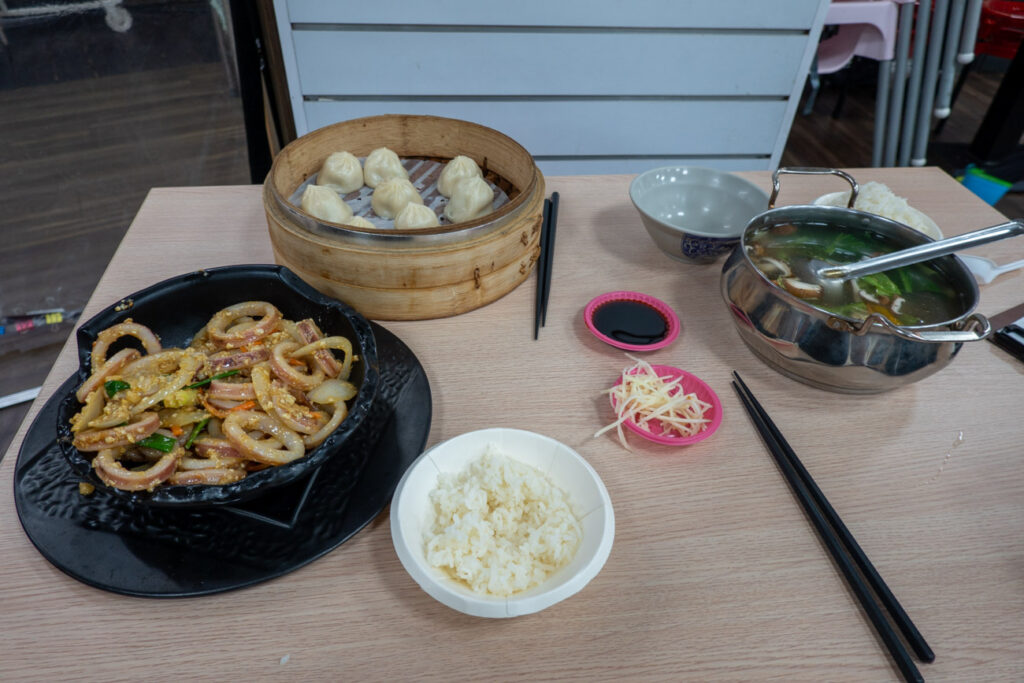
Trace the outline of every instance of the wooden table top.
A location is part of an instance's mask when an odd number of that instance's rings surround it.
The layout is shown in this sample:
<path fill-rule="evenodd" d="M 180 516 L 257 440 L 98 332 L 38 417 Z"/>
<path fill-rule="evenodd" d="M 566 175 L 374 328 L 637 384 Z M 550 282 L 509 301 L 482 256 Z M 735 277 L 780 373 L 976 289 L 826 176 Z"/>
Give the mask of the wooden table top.
<path fill-rule="evenodd" d="M 731 370 L 740 372 L 790 441 L 936 652 L 936 662 L 919 666 L 927 680 L 1021 680 L 1024 676 L 1024 365 L 987 342 L 967 344 L 948 367 L 921 382 L 878 396 L 849 396 L 820 391 L 783 377 L 759 362 L 740 341 L 718 292 L 720 266 L 682 266 L 663 255 L 648 238 L 627 196 L 629 176 L 549 177 L 548 189 L 562 195 L 548 325 L 532 340 L 535 277 L 492 305 L 449 319 L 384 324 L 408 344 L 427 368 L 435 410 L 427 446 L 463 432 L 494 425 L 529 429 L 557 438 L 578 450 L 604 479 L 615 508 L 617 527 L 612 553 L 602 572 L 577 595 L 542 612 L 513 620 L 485 620 L 460 614 L 431 599 L 405 573 L 392 548 L 387 510 L 340 548 L 292 574 L 253 587 L 208 597 L 162 600 L 126 597 L 89 587 L 65 575 L 37 552 L 17 521 L 11 477 L 24 431 L 41 405 L 74 369 L 73 338 L 62 352 L 0 469 L 0 679 L 255 678 L 334 679 L 686 679 L 885 680 L 900 675 L 759 439 L 729 385 Z M 712 439 L 678 451 L 632 438 L 633 452 L 624 451 L 612 434 L 591 438 L 612 416 L 600 394 L 631 361 L 587 333 L 580 312 L 597 293 L 638 289 L 671 304 L 683 321 L 680 339 L 647 358 L 696 372 L 723 400 L 725 420 Z M 258 186 L 153 189 L 84 311 L 83 320 L 130 292 L 194 268 L 273 261 Z M 948 236 L 1003 221 L 1000 215 L 937 168 L 853 170 L 859 181 L 880 180 L 932 217 Z M 1016 272 L 982 288 L 980 312 L 989 316 L 1024 302 L 1024 274 Z M 780 203 L 802 203 L 838 187 L 836 178 L 786 178 Z M 1024 258 L 1024 239 L 974 249 L 1001 262 Z M 768 173 L 741 173 L 768 189 Z"/>

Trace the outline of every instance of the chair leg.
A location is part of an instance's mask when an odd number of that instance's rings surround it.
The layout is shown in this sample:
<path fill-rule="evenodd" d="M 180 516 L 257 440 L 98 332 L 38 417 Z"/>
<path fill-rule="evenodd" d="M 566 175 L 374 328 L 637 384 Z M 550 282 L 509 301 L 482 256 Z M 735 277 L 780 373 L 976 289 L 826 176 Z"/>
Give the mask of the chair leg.
<path fill-rule="evenodd" d="M 848 86 L 849 82 L 848 69 L 844 69 L 836 73 L 835 77 L 839 82 L 839 94 L 831 115 L 834 120 L 840 118 L 847 94 Z"/>
<path fill-rule="evenodd" d="M 802 113 L 805 117 L 812 113 L 820 87 L 820 79 L 817 67 L 817 56 L 815 55 L 812 61 L 808 76 L 808 82 L 810 86 L 810 92 L 805 103 Z"/>
<path fill-rule="evenodd" d="M 886 140 L 890 90 L 891 86 L 891 60 L 878 61 L 878 79 L 877 83 L 872 156 L 872 167 L 882 166 L 883 152 Z"/>

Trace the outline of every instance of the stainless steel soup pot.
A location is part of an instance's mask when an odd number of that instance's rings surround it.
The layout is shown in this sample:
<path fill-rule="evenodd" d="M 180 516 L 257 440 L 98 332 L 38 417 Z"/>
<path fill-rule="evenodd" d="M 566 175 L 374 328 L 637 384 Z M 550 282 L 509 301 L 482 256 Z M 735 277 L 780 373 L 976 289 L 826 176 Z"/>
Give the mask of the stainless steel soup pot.
<path fill-rule="evenodd" d="M 851 176 L 834 169 L 781 168 L 774 175 L 769 210 L 751 219 L 738 245 L 723 266 L 720 286 L 741 339 L 763 362 L 784 375 L 818 388 L 845 393 L 875 393 L 890 390 L 923 379 L 949 364 L 965 342 L 982 340 L 992 332 L 988 319 L 974 312 L 980 295 L 974 277 L 958 258 L 950 254 L 931 261 L 958 294 L 956 318 L 925 326 L 899 326 L 877 313 L 861 321 L 827 312 L 777 286 L 757 269 L 748 255 L 747 246 L 755 235 L 778 224 L 829 225 L 839 231 L 850 228 L 867 229 L 886 235 L 902 248 L 933 241 L 930 237 L 893 220 L 852 209 L 859 188 Z M 852 189 L 848 207 L 801 205 L 773 208 L 779 191 L 779 176 L 786 173 L 839 175 L 851 184 Z"/>

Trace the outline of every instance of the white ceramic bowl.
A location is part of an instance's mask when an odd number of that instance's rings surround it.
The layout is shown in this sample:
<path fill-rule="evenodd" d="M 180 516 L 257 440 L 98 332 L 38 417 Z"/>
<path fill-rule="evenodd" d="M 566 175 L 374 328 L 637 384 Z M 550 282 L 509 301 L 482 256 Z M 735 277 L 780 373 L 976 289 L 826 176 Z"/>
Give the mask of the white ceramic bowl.
<path fill-rule="evenodd" d="M 614 512 L 605 486 L 593 468 L 574 450 L 551 438 L 530 431 L 502 428 L 491 428 L 466 433 L 436 445 L 418 458 L 408 469 L 398 485 L 391 505 L 391 530 L 394 547 L 403 566 L 424 591 L 448 607 L 473 616 L 499 618 L 519 616 L 540 611 L 577 593 L 601 570 L 610 552 L 614 536 Z M 436 486 L 439 472 L 462 472 L 483 454 L 488 444 L 493 444 L 506 456 L 538 469 L 568 494 L 573 511 L 583 527 L 583 540 L 572 561 L 552 575 L 541 585 L 508 597 L 487 596 L 476 593 L 425 562 L 425 529 L 431 518 L 429 495 Z"/>
<path fill-rule="evenodd" d="M 768 209 L 768 195 L 754 184 L 730 173 L 699 167 L 671 166 L 649 170 L 639 175 L 631 182 L 629 194 L 649 235 L 660 249 L 674 259 L 689 263 L 711 263 L 737 246 L 747 224 L 752 218 Z"/>

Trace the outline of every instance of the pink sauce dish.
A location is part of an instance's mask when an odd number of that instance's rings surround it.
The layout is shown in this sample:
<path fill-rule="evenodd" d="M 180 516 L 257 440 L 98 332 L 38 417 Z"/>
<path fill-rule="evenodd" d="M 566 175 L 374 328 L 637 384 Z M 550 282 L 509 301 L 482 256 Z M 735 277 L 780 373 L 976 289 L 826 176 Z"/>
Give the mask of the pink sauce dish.
<path fill-rule="evenodd" d="M 614 347 L 629 351 L 652 351 L 666 347 L 678 337 L 681 327 L 678 317 L 670 307 L 659 299 L 642 293 L 629 291 L 616 291 L 600 295 L 589 302 L 584 310 L 584 321 L 588 329 L 600 340 Z"/>
<path fill-rule="evenodd" d="M 680 378 L 680 382 L 669 390 L 669 394 L 674 396 L 681 392 L 685 394 L 694 394 L 697 399 L 711 405 L 702 416 L 710 420 L 704 429 L 692 436 L 683 436 L 672 433 L 664 433 L 660 421 L 650 420 L 650 431 L 638 425 L 630 418 L 622 423 L 628 430 L 652 442 L 664 445 L 677 446 L 691 445 L 707 439 L 715 433 L 721 424 L 723 414 L 721 401 L 715 392 L 703 381 L 693 374 L 672 366 L 660 365 L 651 365 L 653 370 L 666 384 Z M 610 396 L 612 408 L 616 408 L 616 398 L 613 392 Z M 630 369 L 629 374 L 636 374 L 640 369 L 636 367 Z M 622 380 L 620 379 L 615 386 L 622 386 Z"/>

